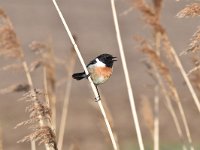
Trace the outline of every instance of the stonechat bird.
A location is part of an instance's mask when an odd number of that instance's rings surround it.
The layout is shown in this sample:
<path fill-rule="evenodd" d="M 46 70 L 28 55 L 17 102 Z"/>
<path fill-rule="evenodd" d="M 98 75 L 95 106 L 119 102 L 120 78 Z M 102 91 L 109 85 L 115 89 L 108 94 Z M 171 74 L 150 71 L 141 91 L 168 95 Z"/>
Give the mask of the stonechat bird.
<path fill-rule="evenodd" d="M 72 76 L 74 79 L 79 80 L 86 78 L 88 78 L 90 76 L 97 89 L 99 95 L 99 92 L 97 86 L 100 84 L 102 84 L 110 78 L 112 74 L 113 70 L 113 65 L 114 61 L 117 61 L 116 58 L 109 54 L 101 54 L 91 61 L 90 62 L 87 66 L 87 67 L 89 74 L 87 74 L 84 72 L 78 73 L 74 73 Z M 100 100 L 100 94 L 98 99 Z"/>

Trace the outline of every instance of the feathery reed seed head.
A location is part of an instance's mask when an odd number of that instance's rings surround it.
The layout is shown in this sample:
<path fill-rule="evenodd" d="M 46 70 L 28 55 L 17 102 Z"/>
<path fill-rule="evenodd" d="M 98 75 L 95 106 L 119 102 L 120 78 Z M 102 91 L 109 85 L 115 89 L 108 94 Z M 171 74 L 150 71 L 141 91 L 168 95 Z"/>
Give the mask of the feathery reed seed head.
<path fill-rule="evenodd" d="M 30 86 L 27 84 L 16 84 L 12 85 L 6 88 L 2 89 L 0 89 L 0 94 L 6 94 L 14 92 L 24 92 L 25 90 L 25 92 L 30 90 Z"/>
<path fill-rule="evenodd" d="M 9 57 L 13 58 L 21 58 L 22 56 L 21 46 L 17 38 L 16 34 L 14 30 L 11 22 L 7 15 L 5 14 L 3 10 L 0 9 L 0 56 L 2 55 L 9 58 Z"/>
<path fill-rule="evenodd" d="M 177 16 L 178 18 L 189 17 L 200 16 L 200 4 L 198 3 L 193 3 L 189 5 L 188 5 L 178 13 L 177 12 Z"/>
<path fill-rule="evenodd" d="M 144 96 L 141 96 L 141 114 L 145 122 L 145 124 L 149 130 L 152 136 L 153 136 L 154 124 L 154 119 L 152 110 L 149 100 L 146 96 L 142 95 Z"/>
<path fill-rule="evenodd" d="M 162 2 L 161 0 L 155 0 L 154 3 L 154 8 L 148 4 L 145 0 L 135 0 L 134 3 L 135 7 L 143 14 L 143 17 L 146 22 L 147 23 L 153 27 L 155 31 L 162 33 L 166 32 L 165 31 L 163 27 L 161 25 L 159 21 L 160 15 L 161 6 Z"/>
<path fill-rule="evenodd" d="M 23 125 L 29 125 L 32 127 L 33 131 L 34 132 L 30 134 L 22 139 L 23 140 L 18 141 L 19 144 L 19 142 L 32 141 L 38 141 L 40 145 L 42 143 L 49 145 L 47 146 L 52 147 L 55 149 L 53 150 L 57 150 L 57 147 L 55 138 L 55 134 L 51 127 L 48 125 L 51 120 L 51 112 L 50 108 L 46 105 L 45 101 L 40 100 L 43 99 L 44 99 L 44 94 L 42 91 L 42 90 L 37 89 L 29 91 L 25 94 L 24 94 L 22 99 L 31 103 L 27 108 L 26 106 L 26 111 L 29 112 L 29 119 L 18 124 L 17 124 L 15 128 L 16 128 Z M 41 121 L 43 122 L 41 125 Z"/>

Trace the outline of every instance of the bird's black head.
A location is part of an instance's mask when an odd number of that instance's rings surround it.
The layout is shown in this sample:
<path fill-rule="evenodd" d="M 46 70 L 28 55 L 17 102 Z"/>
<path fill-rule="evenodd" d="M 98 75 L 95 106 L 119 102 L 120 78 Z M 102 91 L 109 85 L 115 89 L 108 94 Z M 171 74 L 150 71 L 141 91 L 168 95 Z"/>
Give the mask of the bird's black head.
<path fill-rule="evenodd" d="M 104 63 L 107 67 L 112 67 L 114 62 L 114 61 L 118 61 L 114 58 L 117 58 L 112 56 L 113 55 L 107 54 L 102 54 L 100 55 L 96 58 L 100 59 L 98 60 Z"/>

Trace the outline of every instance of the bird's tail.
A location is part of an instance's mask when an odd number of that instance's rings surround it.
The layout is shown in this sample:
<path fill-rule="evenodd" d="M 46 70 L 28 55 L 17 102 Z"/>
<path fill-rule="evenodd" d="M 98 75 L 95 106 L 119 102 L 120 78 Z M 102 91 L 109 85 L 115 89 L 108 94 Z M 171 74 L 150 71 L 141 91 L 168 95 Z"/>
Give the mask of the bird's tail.
<path fill-rule="evenodd" d="M 80 80 L 87 77 L 88 76 L 84 73 L 86 72 L 82 72 L 80 73 L 76 73 L 72 75 L 73 78 L 77 80 Z"/>

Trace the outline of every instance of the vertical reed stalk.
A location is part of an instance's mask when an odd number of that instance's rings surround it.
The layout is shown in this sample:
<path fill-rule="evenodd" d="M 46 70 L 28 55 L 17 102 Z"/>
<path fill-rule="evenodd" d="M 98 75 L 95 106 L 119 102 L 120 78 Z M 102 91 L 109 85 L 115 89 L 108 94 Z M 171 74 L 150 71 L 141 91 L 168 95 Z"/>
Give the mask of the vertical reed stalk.
<path fill-rule="evenodd" d="M 196 105 L 199 112 L 200 112 L 200 103 L 198 98 L 192 85 L 188 77 L 186 72 L 185 71 L 179 58 L 175 51 L 175 49 L 171 46 L 170 50 L 173 55 L 178 68 L 179 68 L 180 71 L 184 79 L 184 81 L 185 81 L 188 88 L 191 94 Z M 166 37 L 167 39 L 167 35 L 163 35 Z"/>
<path fill-rule="evenodd" d="M 0 126 L 0 150 L 3 150 L 3 137 L 2 128 Z"/>
<path fill-rule="evenodd" d="M 21 59 L 23 68 L 24 68 L 25 73 L 28 83 L 30 87 L 31 91 L 35 91 L 34 90 L 32 79 L 29 71 L 28 66 L 25 60 L 24 55 Z M 31 143 L 31 150 L 36 150 L 36 146 L 35 141 L 32 140 Z"/>
<path fill-rule="evenodd" d="M 77 45 L 75 41 L 67 24 L 58 6 L 56 2 L 56 0 L 52 0 L 53 3 L 58 13 L 61 20 L 68 35 L 72 44 L 73 45 L 79 59 L 86 74 L 90 74 L 89 73 L 86 66 L 81 54 Z M 117 145 L 115 141 L 114 134 L 113 136 L 112 130 L 109 123 L 104 109 L 99 97 L 98 92 L 96 88 L 96 87 L 91 79 L 90 75 L 88 78 L 88 79 L 92 88 L 94 94 L 96 99 L 99 100 L 98 103 L 99 106 L 102 114 L 104 118 L 109 134 L 113 145 L 114 150 L 118 150 Z"/>
<path fill-rule="evenodd" d="M 24 70 L 29 84 L 31 92 L 34 94 L 33 97 L 34 98 L 36 98 L 37 97 L 35 93 L 33 84 L 32 80 L 28 67 L 27 62 L 25 60 L 24 55 L 21 59 Z M 32 150 L 36 150 L 35 141 L 32 140 L 31 143 L 31 148 Z M 41 127 L 45 125 L 45 123 L 41 118 L 39 122 L 39 123 Z M 45 145 L 46 150 L 51 150 L 51 149 L 50 145 L 46 144 Z M 38 105 L 36 103 L 38 102 L 34 102 L 36 104 L 34 105 Z M 42 116 L 41 117 L 42 119 Z"/>
<path fill-rule="evenodd" d="M 154 50 L 148 49 L 148 47 L 147 46 L 145 50 L 144 48 L 144 52 L 147 53 L 148 53 L 148 55 L 155 64 L 154 66 L 158 68 L 157 69 L 161 75 L 166 81 L 168 85 L 169 90 L 172 91 L 169 93 L 173 94 L 170 96 L 174 96 L 172 98 L 174 99 L 178 106 L 179 111 L 181 115 L 181 120 L 182 118 L 183 123 L 186 133 L 187 137 L 191 150 L 193 150 L 194 149 L 192 145 L 192 141 L 188 125 L 184 111 L 183 106 L 182 106 L 180 98 L 177 91 L 175 87 L 171 76 L 169 72 L 167 67 L 165 65 L 161 60 L 159 56 L 158 57 Z M 162 69 L 166 71 L 164 72 L 162 72 Z"/>
<path fill-rule="evenodd" d="M 48 107 L 50 108 L 50 101 L 48 93 L 48 89 L 47 80 L 47 73 L 45 65 L 43 68 L 43 80 L 44 84 L 43 82 L 44 87 L 45 95 L 44 94 L 46 102 Z"/>
<path fill-rule="evenodd" d="M 153 67 L 153 71 L 155 75 L 155 77 L 158 83 L 160 91 L 161 91 L 166 101 L 165 103 L 167 108 L 169 111 L 175 124 L 176 128 L 177 131 L 181 141 L 183 145 L 182 148 L 183 150 L 187 150 L 186 146 L 184 142 L 183 134 L 178 118 L 173 107 L 170 99 L 169 94 L 166 88 L 162 78 L 155 64 L 153 63 L 151 63 L 152 67 Z M 155 107 L 157 107 L 156 105 Z"/>
<path fill-rule="evenodd" d="M 170 45 L 170 50 L 175 60 L 176 64 L 180 71 L 190 91 L 195 102 L 197 107 L 199 110 L 200 112 L 200 107 L 198 98 L 194 90 L 186 73 L 182 65 L 180 60 L 177 55 L 173 47 L 171 46 Z M 184 110 L 181 103 L 179 96 L 178 98 L 177 96 L 178 100 L 177 102 L 176 100 L 181 116 L 185 129 L 187 138 L 189 143 L 190 149 L 190 150 L 194 150 L 194 148 L 192 144 L 192 140 L 190 132 L 187 121 L 184 111 Z M 166 39 L 168 39 L 167 35 L 165 34 L 162 36 Z M 176 95 L 178 96 L 178 94 Z"/>
<path fill-rule="evenodd" d="M 185 126 L 186 135 L 188 139 L 190 150 L 194 150 L 194 148 L 192 144 L 192 140 L 190 132 L 186 118 L 184 111 L 184 110 L 180 101 L 177 101 L 177 104 L 181 115 L 181 119 L 182 117 L 184 128 Z"/>
<path fill-rule="evenodd" d="M 160 15 L 162 0 L 154 1 L 154 7 L 156 8 L 152 9 L 145 1 L 146 0 L 139 0 L 141 1 L 136 1 L 137 6 L 139 9 L 143 14 L 146 20 L 146 24 L 147 23 L 154 29 L 155 33 L 159 32 L 161 33 L 161 37 L 165 50 L 168 55 L 172 56 L 173 60 L 175 60 L 175 63 L 178 67 L 191 93 L 196 105 L 197 105 L 198 109 L 200 108 L 199 102 L 195 92 L 194 91 L 193 87 L 192 87 L 190 82 L 177 55 L 175 51 L 171 45 L 171 43 L 170 43 L 167 35 L 166 32 L 160 23 Z M 179 109 L 186 133 L 188 141 L 190 145 L 190 149 L 194 149 L 192 145 L 192 141 L 185 115 L 184 110 L 181 103 L 180 98 L 174 85 L 172 78 L 170 74 L 168 74 L 168 78 L 170 79 L 169 85 L 170 90 L 171 89 Z M 162 77 L 163 76 L 166 75 L 161 73 Z M 160 57 L 159 60 L 160 62 Z"/>
<path fill-rule="evenodd" d="M 144 146 L 141 133 L 138 119 L 137 114 L 136 108 L 135 105 L 134 98 L 130 81 L 128 70 L 126 62 L 126 60 L 125 56 L 122 42 L 120 33 L 118 21 L 117 16 L 115 5 L 115 1 L 113 0 L 111 0 L 111 5 L 113 16 L 114 22 L 116 33 L 119 49 L 122 62 L 125 77 L 128 93 L 129 98 L 132 114 L 135 125 L 137 136 L 138 141 L 140 149 L 140 150 L 144 150 Z"/>
<path fill-rule="evenodd" d="M 156 86 L 155 89 L 154 105 L 154 150 L 159 150 L 159 93 L 158 95 L 159 91 L 159 86 Z"/>
<path fill-rule="evenodd" d="M 29 71 L 28 66 L 25 60 L 22 60 L 22 64 L 24 68 L 25 73 L 29 84 L 30 85 L 30 89 L 34 95 L 33 96 L 35 99 L 36 97 L 33 84 L 31 76 Z M 31 141 L 31 148 L 32 150 L 36 150 L 35 141 Z M 39 122 L 40 126 L 44 126 L 45 124 L 41 118 Z M 45 144 L 45 146 L 46 150 L 51 150 L 51 147 L 47 144 Z"/>
<path fill-rule="evenodd" d="M 158 94 L 160 90 L 160 87 L 157 85 L 156 84 L 155 90 L 154 105 L 154 150 L 159 150 L 159 94 Z M 157 55 L 160 55 L 160 49 L 161 37 L 160 39 L 161 35 L 160 32 L 156 32 L 155 35 L 155 48 Z"/>
<path fill-rule="evenodd" d="M 112 128 L 114 128 L 114 120 L 112 115 L 107 105 L 106 100 L 106 99 L 102 93 L 101 90 L 99 92 L 101 96 L 101 100 L 104 108 L 107 115 L 108 120 Z M 118 150 L 119 150 L 119 145 L 117 133 L 113 131 L 113 132 L 115 139 L 115 140 L 117 144 Z M 92 106 L 96 109 L 97 109 L 96 105 L 93 103 L 92 102 Z M 102 114 L 100 113 L 102 112 L 98 111 L 98 116 Z M 104 134 L 105 136 L 105 131 L 106 130 L 102 131 Z M 100 120 L 102 122 L 102 119 L 98 117 Z M 104 126 L 101 127 L 104 129 Z M 100 124 L 102 125 L 102 123 Z"/>
<path fill-rule="evenodd" d="M 186 150 L 186 145 L 184 143 L 183 134 L 180 124 L 178 120 L 178 118 L 175 112 L 170 99 L 167 91 L 165 88 L 163 81 L 161 77 L 157 72 L 155 75 L 159 85 L 162 93 L 163 93 L 164 96 L 166 101 L 166 105 L 172 117 L 175 124 L 176 128 L 177 131 L 181 141 L 183 144 L 182 149 L 185 150 Z M 154 70 L 156 69 L 154 65 L 154 69 L 155 68 Z"/>
<path fill-rule="evenodd" d="M 69 65 L 68 74 L 66 84 L 65 95 L 64 99 L 62 112 L 60 125 L 58 137 L 58 149 L 60 150 L 64 149 L 62 148 L 63 146 L 63 142 L 65 130 L 66 123 L 68 110 L 68 106 L 71 90 L 72 80 L 71 75 L 73 72 L 76 60 L 74 50 L 72 50 Z"/>

